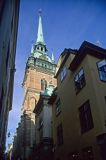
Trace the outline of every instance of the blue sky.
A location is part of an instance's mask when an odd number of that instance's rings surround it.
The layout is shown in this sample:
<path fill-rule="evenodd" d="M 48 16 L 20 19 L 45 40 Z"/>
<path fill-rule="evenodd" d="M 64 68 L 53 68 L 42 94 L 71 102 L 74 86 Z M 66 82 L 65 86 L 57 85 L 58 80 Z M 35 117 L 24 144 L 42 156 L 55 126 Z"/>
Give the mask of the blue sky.
<path fill-rule="evenodd" d="M 19 24 L 17 44 L 16 63 L 16 69 L 14 87 L 13 108 L 9 115 L 9 119 L 8 130 L 11 134 L 11 138 L 8 138 L 7 143 L 9 143 L 12 141 L 12 137 L 15 131 L 20 118 L 22 104 L 24 96 L 24 91 L 22 87 L 23 78 L 27 59 L 30 54 L 31 47 L 32 41 L 35 42 L 36 40 L 38 25 L 38 11 L 41 7 L 42 11 L 42 15 L 43 27 L 44 37 L 48 50 L 48 55 L 51 56 L 52 48 L 55 56 L 56 63 L 58 58 L 62 51 L 66 48 L 78 49 L 83 41 L 86 40 L 96 44 L 97 41 L 99 41 L 101 47 L 106 48 L 106 7 L 105 9 L 106 4 L 105 0 L 21 0 L 20 7 L 20 11 Z"/>

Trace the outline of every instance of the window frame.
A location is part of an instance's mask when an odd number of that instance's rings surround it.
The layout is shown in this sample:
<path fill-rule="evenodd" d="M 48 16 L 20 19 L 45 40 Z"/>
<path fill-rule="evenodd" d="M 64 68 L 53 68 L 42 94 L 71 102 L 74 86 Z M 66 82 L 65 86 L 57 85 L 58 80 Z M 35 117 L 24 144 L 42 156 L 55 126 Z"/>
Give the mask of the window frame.
<path fill-rule="evenodd" d="M 106 64 L 104 66 L 103 64 L 101 67 L 98 66 L 100 62 L 105 61 L 105 64 L 106 62 L 106 59 L 103 59 L 97 62 L 96 63 L 98 71 L 100 81 L 105 82 L 106 82 L 106 77 L 104 81 L 104 79 L 101 78 L 103 78 L 101 74 L 101 72 L 104 72 L 105 75 L 106 73 L 105 69 L 104 71 L 99 69 L 102 68 L 105 66 L 106 68 Z"/>
<path fill-rule="evenodd" d="M 60 73 L 60 77 L 61 83 L 65 78 L 67 73 L 67 69 L 66 66 L 64 66 L 61 71 Z"/>
<path fill-rule="evenodd" d="M 80 122 L 81 134 L 83 134 L 94 128 L 94 124 L 92 115 L 91 108 L 89 100 L 86 101 L 86 102 L 82 104 L 79 108 L 79 116 Z"/>
<path fill-rule="evenodd" d="M 86 84 L 85 73 L 83 67 L 76 73 L 78 74 L 75 74 L 74 79 L 75 89 L 77 95 L 83 88 L 84 88 Z M 83 73 L 81 76 L 80 73 L 82 69 Z M 78 87 L 76 84 L 76 83 L 77 82 L 78 82 L 79 88 Z M 76 82 L 76 76 L 77 78 L 78 76 L 78 80 Z M 81 77 L 82 77 L 82 78 L 81 79 Z M 83 83 L 82 84 L 82 82 L 83 82 Z"/>

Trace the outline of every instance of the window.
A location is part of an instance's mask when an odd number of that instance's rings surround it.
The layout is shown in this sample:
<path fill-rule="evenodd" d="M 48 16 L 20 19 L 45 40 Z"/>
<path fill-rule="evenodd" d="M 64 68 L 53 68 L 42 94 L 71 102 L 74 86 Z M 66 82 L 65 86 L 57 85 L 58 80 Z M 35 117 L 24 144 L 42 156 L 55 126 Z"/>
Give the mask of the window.
<path fill-rule="evenodd" d="M 77 73 L 74 79 L 76 92 L 77 93 L 84 87 L 86 83 L 85 80 L 84 72 L 83 67 L 78 73 L 78 75 Z"/>
<path fill-rule="evenodd" d="M 62 145 L 63 143 L 63 131 L 62 124 L 60 124 L 57 128 L 57 143 L 58 145 Z"/>
<path fill-rule="evenodd" d="M 83 159 L 86 160 L 94 160 L 93 151 L 92 147 L 87 147 L 82 150 L 83 154 Z"/>
<path fill-rule="evenodd" d="M 61 103 L 60 98 L 59 98 L 56 103 L 56 109 L 55 107 L 56 116 L 58 116 L 60 114 L 61 110 Z"/>
<path fill-rule="evenodd" d="M 47 87 L 47 81 L 45 79 L 41 79 L 41 90 L 44 91 Z"/>
<path fill-rule="evenodd" d="M 61 81 L 63 81 L 64 77 L 65 79 L 66 73 L 66 67 L 64 67 L 61 72 L 60 77 L 61 75 Z"/>
<path fill-rule="evenodd" d="M 106 60 L 105 59 L 97 63 L 97 65 L 99 72 L 100 79 L 101 81 L 105 81 L 106 83 Z"/>
<path fill-rule="evenodd" d="M 42 67 L 44 67 L 44 64 L 42 62 Z"/>
<path fill-rule="evenodd" d="M 89 101 L 86 101 L 79 109 L 80 124 L 81 126 L 81 133 L 83 133 L 93 128 L 94 127 L 93 122 L 92 116 L 91 112 L 90 105 Z"/>

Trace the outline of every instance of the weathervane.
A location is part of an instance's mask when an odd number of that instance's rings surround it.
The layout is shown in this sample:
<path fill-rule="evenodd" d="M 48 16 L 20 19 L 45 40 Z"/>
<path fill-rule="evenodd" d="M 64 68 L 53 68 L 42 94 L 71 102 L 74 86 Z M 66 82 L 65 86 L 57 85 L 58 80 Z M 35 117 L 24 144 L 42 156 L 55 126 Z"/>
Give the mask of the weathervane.
<path fill-rule="evenodd" d="M 42 10 L 43 9 L 39 9 L 39 14 L 41 17 Z"/>

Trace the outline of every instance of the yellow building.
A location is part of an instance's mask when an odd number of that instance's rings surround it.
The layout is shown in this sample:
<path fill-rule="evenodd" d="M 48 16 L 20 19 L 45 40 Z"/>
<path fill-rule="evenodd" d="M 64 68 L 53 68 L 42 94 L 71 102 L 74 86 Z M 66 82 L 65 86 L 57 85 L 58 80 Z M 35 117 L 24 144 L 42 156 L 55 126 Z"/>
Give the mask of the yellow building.
<path fill-rule="evenodd" d="M 88 42 L 84 41 L 79 49 L 80 50 L 74 50 L 68 49 L 63 52 L 60 57 L 58 63 L 59 68 L 55 77 L 57 78 L 57 90 L 53 93 L 49 103 L 53 105 L 53 130 L 54 148 L 53 146 L 55 160 L 106 160 L 106 59 L 105 61 L 106 55 L 106 50 Z"/>

